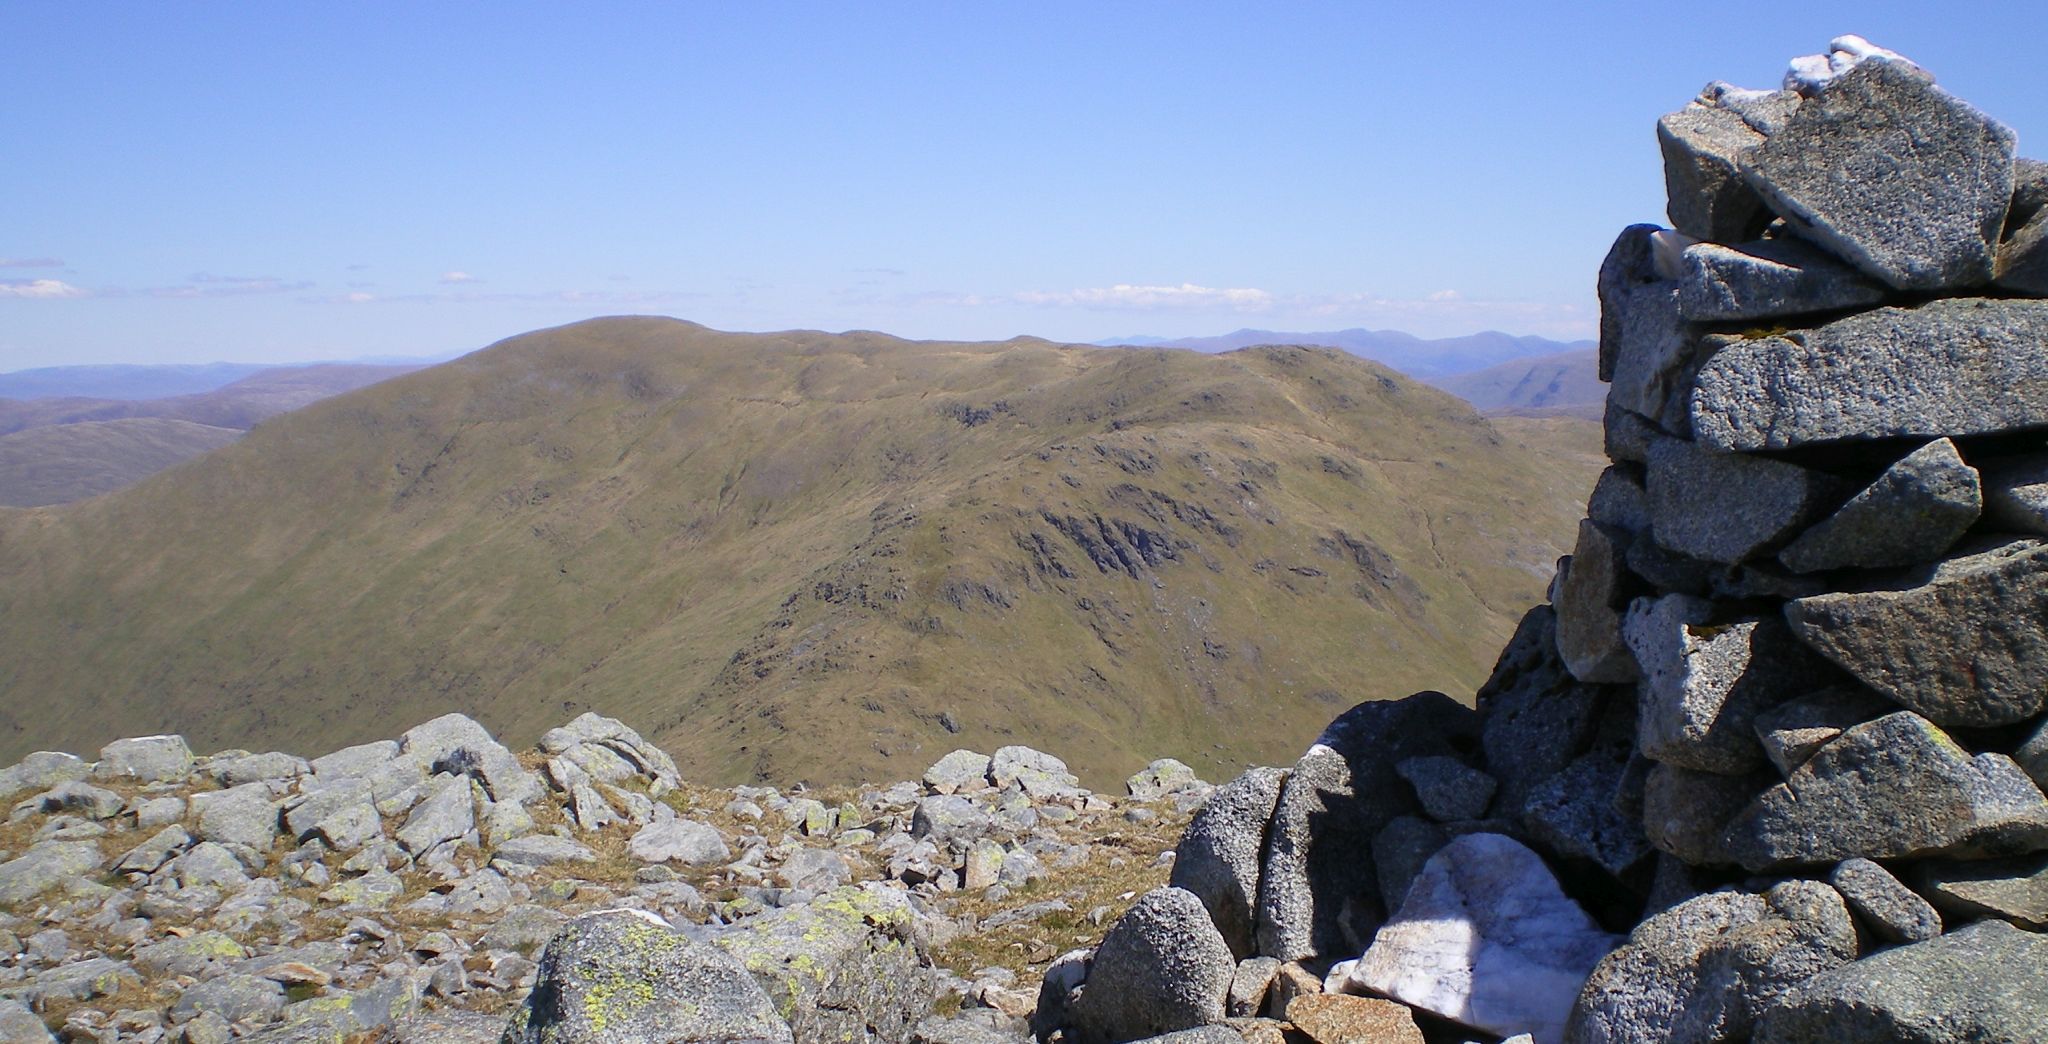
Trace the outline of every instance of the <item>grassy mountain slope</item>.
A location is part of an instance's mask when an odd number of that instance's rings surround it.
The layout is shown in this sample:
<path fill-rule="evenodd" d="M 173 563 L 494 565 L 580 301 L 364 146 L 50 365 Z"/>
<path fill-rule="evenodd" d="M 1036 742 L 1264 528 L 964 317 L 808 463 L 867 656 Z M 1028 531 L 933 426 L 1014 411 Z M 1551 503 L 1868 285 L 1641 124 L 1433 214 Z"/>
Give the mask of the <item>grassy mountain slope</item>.
<path fill-rule="evenodd" d="M 1487 412 L 1570 415 L 1596 420 L 1602 418 L 1607 389 L 1597 376 L 1597 349 L 1588 348 L 1525 359 L 1517 359 L 1471 373 L 1433 378 L 1428 383 L 1454 394 Z"/>
<path fill-rule="evenodd" d="M 0 436 L 0 506 L 29 507 L 64 503 L 121 488 L 179 462 L 237 440 L 243 431 L 166 418 L 126 418 L 37 427 Z"/>
<path fill-rule="evenodd" d="M 1292 757 L 1303 737 L 1351 702 L 1433 687 L 1469 694 L 1568 543 L 1598 463 L 1591 425 L 1497 427 L 1450 397 L 1333 350 L 1266 347 L 1219 356 L 1016 341 L 994 344 L 910 343 L 874 333 L 729 335 L 671 319 L 595 320 L 515 338 L 465 358 L 272 419 L 240 442 L 122 492 L 55 509 L 0 511 L 1 762 L 35 747 L 90 750 L 113 737 L 175 728 L 198 746 L 325 751 L 459 708 L 520 742 L 589 708 L 624 718 L 666 746 L 694 779 L 883 779 L 911 775 L 948 749 L 1025 742 L 1060 752 L 1096 784 L 1167 753 L 1209 770 Z"/>

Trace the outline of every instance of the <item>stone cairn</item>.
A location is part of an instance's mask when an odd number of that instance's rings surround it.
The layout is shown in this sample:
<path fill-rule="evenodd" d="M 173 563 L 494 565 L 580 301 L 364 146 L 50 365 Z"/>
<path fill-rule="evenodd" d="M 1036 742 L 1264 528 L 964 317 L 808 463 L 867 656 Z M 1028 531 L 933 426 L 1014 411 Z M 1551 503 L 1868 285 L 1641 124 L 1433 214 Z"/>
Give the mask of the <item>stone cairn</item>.
<path fill-rule="evenodd" d="M 2048 299 L 2048 228 L 2048 164 L 2016 159 L 2014 133 L 1937 86 L 1930 74 L 1898 55 L 1849 36 L 1794 64 L 1782 91 L 1713 86 L 1658 124 L 1674 228 L 1625 229 L 1599 272 L 1607 469 L 1545 604 L 1528 613 L 1471 710 L 1437 692 L 1359 706 L 1337 719 L 1291 769 L 1255 769 L 1219 791 L 1182 838 L 1170 887 L 1144 895 L 1098 944 L 1056 961 L 1040 991 L 1039 1034 L 1093 1044 L 1167 1035 L 1218 1040 L 1463 1040 L 1527 1034 L 1537 1041 L 2048 1041 L 2048 536 Z"/>

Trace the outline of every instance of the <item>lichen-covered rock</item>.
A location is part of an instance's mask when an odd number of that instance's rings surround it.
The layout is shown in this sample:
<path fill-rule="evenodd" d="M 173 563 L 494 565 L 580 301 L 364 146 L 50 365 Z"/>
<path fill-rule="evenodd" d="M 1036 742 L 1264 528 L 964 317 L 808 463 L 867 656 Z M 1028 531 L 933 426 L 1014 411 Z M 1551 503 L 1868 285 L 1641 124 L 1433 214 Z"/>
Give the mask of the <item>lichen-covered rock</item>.
<path fill-rule="evenodd" d="M 1698 989 L 1703 956 L 1736 930 L 1762 920 L 1768 908 L 1760 896 L 1727 890 L 1700 896 L 1647 919 L 1636 927 L 1625 945 L 1603 958 L 1591 973 L 1575 1001 L 1563 1038 L 1571 1044 L 1642 1044 L 1665 1041 Z"/>
<path fill-rule="evenodd" d="M 1213 923 L 1236 959 L 1243 960 L 1254 953 L 1254 909 L 1259 894 L 1260 866 L 1268 828 L 1287 772 L 1283 769 L 1262 767 L 1248 770 L 1236 780 L 1219 788 L 1205 807 L 1194 815 L 1178 844 L 1168 883 L 1196 895 L 1208 911 Z"/>
<path fill-rule="evenodd" d="M 811 902 L 748 918 L 719 934 L 715 942 L 750 972 L 792 1031 L 797 1044 L 896 1044 L 906 1038 L 911 1028 L 930 1014 L 936 996 L 934 979 L 923 953 L 917 915 L 904 893 L 879 886 L 835 888 Z"/>
<path fill-rule="evenodd" d="M 2008 725 L 2038 715 L 2048 704 L 2048 542 L 2016 540 L 1984 550 L 1965 553 L 1934 566 L 1867 589 L 1822 594 L 1788 602 L 1784 614 L 1799 639 L 1883 695 L 1945 727 Z"/>
<path fill-rule="evenodd" d="M 1064 761 L 1052 755 L 1026 746 L 1013 745 L 1000 748 L 992 755 L 989 770 L 989 778 L 999 789 L 1016 785 L 1035 800 L 1061 800 L 1080 796 L 1085 792 Z"/>
<path fill-rule="evenodd" d="M 1223 1021 L 1225 1000 L 1237 964 L 1196 895 L 1181 889 L 1169 887 L 1151 891 L 1140 897 L 1104 938 L 1088 971 L 1086 984 L 1068 1011 L 1068 1027 L 1078 1044 L 1118 1044 Z"/>
<path fill-rule="evenodd" d="M 2048 997 L 2048 936 L 2024 932 L 1998 921 L 1982 921 L 1925 942 L 1890 949 L 1819 974 L 1784 996 L 1757 1021 L 1756 1044 L 1846 1044 L 1869 1041 L 1891 1041 L 1906 1044 L 1946 1044 L 1957 1041 L 2037 1041 L 2042 1039 L 2042 997 Z"/>
<path fill-rule="evenodd" d="M 692 941 L 652 915 L 614 909 L 571 920 L 548 944 L 541 959 L 537 986 L 508 1022 L 503 1039 L 508 1044 L 675 1044 L 720 1041 L 794 1043 L 790 1029 L 756 979 L 735 958 L 713 945 Z"/>

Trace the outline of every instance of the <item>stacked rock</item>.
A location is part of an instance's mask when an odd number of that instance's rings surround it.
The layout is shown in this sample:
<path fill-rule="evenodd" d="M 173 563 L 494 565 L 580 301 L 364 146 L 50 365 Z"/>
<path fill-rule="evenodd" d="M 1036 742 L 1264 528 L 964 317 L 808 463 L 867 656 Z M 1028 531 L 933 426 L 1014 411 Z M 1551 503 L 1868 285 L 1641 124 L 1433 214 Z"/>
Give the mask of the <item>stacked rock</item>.
<path fill-rule="evenodd" d="M 1949 94 L 1903 57 L 1845 36 L 1825 55 L 1798 60 L 1778 92 L 1716 85 L 1659 124 L 1673 227 L 1624 230 L 1598 275 L 1609 467 L 1593 493 L 1576 547 L 1469 710 L 1436 693 L 1358 707 L 1335 722 L 1291 771 L 1260 769 L 1221 789 L 1181 842 L 1172 888 L 1144 897 L 1098 949 L 1047 980 L 1041 1028 L 1090 1044 L 1226 1022 L 1250 1039 L 1308 1026 L 1317 989 L 1402 1001 L 1434 1032 L 1530 1033 L 1538 1042 L 2048 1039 L 2048 840 L 2048 299 L 2048 196 L 2048 164 L 2016 159 L 2014 132 Z"/>

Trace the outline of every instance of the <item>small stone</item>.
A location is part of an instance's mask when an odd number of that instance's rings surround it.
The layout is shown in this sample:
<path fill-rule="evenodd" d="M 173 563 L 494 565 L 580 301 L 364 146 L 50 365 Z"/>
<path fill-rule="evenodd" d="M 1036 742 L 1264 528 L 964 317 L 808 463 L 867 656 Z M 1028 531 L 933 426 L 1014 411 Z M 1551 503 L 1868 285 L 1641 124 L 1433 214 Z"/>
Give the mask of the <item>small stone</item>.
<path fill-rule="evenodd" d="M 1934 906 L 1958 921 L 1995 917 L 2032 931 L 2048 931 L 2048 854 L 2036 854 L 2012 858 L 1970 861 L 1927 861 L 1914 867 L 1916 883 Z"/>
<path fill-rule="evenodd" d="M 2033 219 L 2023 226 L 1999 247 L 1996 264 L 1997 272 L 1996 285 L 2001 289 L 2037 296 L 2048 296 L 2048 217 L 2037 213 Z"/>
<path fill-rule="evenodd" d="M 1842 491 L 1840 482 L 1828 474 L 1780 460 L 1725 452 L 1679 439 L 1659 439 L 1650 445 L 1646 479 L 1655 543 L 1677 553 L 1717 563 L 1738 564 L 1795 535 L 1834 504 Z"/>
<path fill-rule="evenodd" d="M 382 768 L 398 757 L 400 748 L 398 742 L 391 740 L 381 740 L 343 748 L 310 761 L 309 768 L 321 785 L 340 779 L 365 777 Z"/>
<path fill-rule="evenodd" d="M 1691 322 L 1749 320 L 1860 308 L 1881 302 L 1885 290 L 1816 248 L 1790 238 L 1754 241 L 1735 247 L 1704 241 L 1684 249 L 1678 299 L 1680 317 Z"/>
<path fill-rule="evenodd" d="M 1650 526 L 1649 508 L 1640 469 L 1624 463 L 1610 466 L 1602 472 L 1588 501 L 1586 513 L 1589 520 L 1632 534 L 1641 532 Z"/>
<path fill-rule="evenodd" d="M 1845 568 L 1880 568 L 1905 566 L 1939 559 L 1977 521 L 1984 503 L 1977 471 L 1963 462 L 1952 441 L 1944 438 L 1927 444 L 1893 464 L 1876 480 L 1827 518 L 1805 531 L 1779 554 L 1779 561 L 1795 572 L 1806 573 Z"/>
<path fill-rule="evenodd" d="M 972 890 L 984 889 L 995 884 L 1000 871 L 1005 850 L 1000 843 L 985 838 L 976 841 L 968 851 L 962 869 L 962 887 Z"/>
<path fill-rule="evenodd" d="M 705 865 L 722 862 L 730 858 L 731 851 L 717 830 L 707 824 L 683 818 L 675 818 L 652 823 L 640 829 L 628 843 L 628 854 L 642 863 L 679 862 L 688 865 Z"/>
<path fill-rule="evenodd" d="M 1942 922 L 1935 908 L 1881 866 L 1867 859 L 1853 858 L 1839 863 L 1830 876 L 1830 883 L 1841 893 L 1851 910 L 1882 940 L 1893 943 L 1923 942 L 1941 934 Z"/>
<path fill-rule="evenodd" d="M 1477 715 L 1440 692 L 1424 692 L 1398 701 L 1364 702 L 1334 720 L 1296 764 L 1284 784 L 1268 830 L 1261 874 L 1255 933 L 1258 953 L 1290 960 L 1318 954 L 1332 957 L 1361 951 L 1385 918 L 1376 870 L 1362 857 L 1381 829 L 1396 816 L 1421 811 L 1411 789 L 1403 785 L 1393 766 L 1410 757 L 1455 753 L 1477 733 Z"/>
<path fill-rule="evenodd" d="M 395 840 L 416 858 L 444 842 L 473 838 L 475 827 L 472 785 L 467 775 L 443 776 L 430 780 L 425 798 L 411 811 L 404 825 L 395 832 Z"/>
<path fill-rule="evenodd" d="M 1981 471 L 1984 505 L 1983 519 L 1989 526 L 2004 531 L 2048 537 L 2048 453 L 2037 453 L 1987 462 Z"/>
<path fill-rule="evenodd" d="M 1409 1007 L 1398 1002 L 1376 998 L 1325 993 L 1298 997 L 1289 1003 L 1285 1012 L 1287 1021 L 1316 1044 L 1423 1044 L 1425 1039 Z"/>
<path fill-rule="evenodd" d="M 1771 219 L 1762 197 L 1744 180 L 1740 168 L 1740 157 L 1767 139 L 1733 110 L 1696 103 L 1659 119 L 1656 130 L 1664 161 L 1669 216 L 1676 229 L 1695 239 L 1723 242 L 1740 242 L 1756 235 Z"/>
<path fill-rule="evenodd" d="M 516 837 L 497 846 L 491 854 L 491 861 L 526 866 L 544 866 L 567 862 L 596 862 L 597 856 L 592 850 L 570 839 L 543 834 Z"/>
<path fill-rule="evenodd" d="M 1754 729 L 1768 757 L 1781 774 L 1788 776 L 1809 758 L 1813 753 L 1851 727 L 1872 720 L 1896 709 L 1896 705 L 1865 690 L 1848 687 L 1834 687 L 1788 701 L 1760 712 L 1755 716 Z"/>
<path fill-rule="evenodd" d="M 935 794 L 953 794 L 965 790 L 978 789 L 987 785 L 991 760 L 988 755 L 964 749 L 949 752 L 927 769 L 922 778 L 923 784 Z"/>
<path fill-rule="evenodd" d="M 1693 866 L 1734 864 L 1735 860 L 1726 845 L 1727 826 L 1775 781 L 1768 773 L 1734 776 L 1700 772 L 1659 763 L 1652 766 L 1644 782 L 1643 828 L 1650 845 Z"/>
<path fill-rule="evenodd" d="M 219 791 L 193 794 L 189 805 L 197 821 L 196 835 L 202 839 L 227 844 L 245 845 L 260 852 L 269 850 L 280 829 L 280 817 L 268 787 L 261 783 L 250 783 Z"/>
<path fill-rule="evenodd" d="M 1226 1014 L 1233 1018 L 1255 1017 L 1264 1005 L 1267 994 L 1277 975 L 1281 962 L 1271 957 L 1255 956 L 1240 961 L 1232 978 L 1226 1001 Z"/>
<path fill-rule="evenodd" d="M 117 740 L 101 749 L 99 762 L 93 768 L 94 777 L 105 780 L 131 780 L 142 783 L 183 781 L 192 771 L 195 760 L 182 735 L 163 735 Z"/>
<path fill-rule="evenodd" d="M 1014 783 L 1035 800 L 1059 800 L 1081 797 L 1084 792 L 1064 762 L 1055 756 L 1023 746 L 1001 747 L 992 755 L 988 778 L 999 788 L 1008 788 Z"/>
<path fill-rule="evenodd" d="M 1497 787 L 1496 781 L 1487 773 L 1473 768 L 1454 757 L 1436 755 L 1405 760 L 1396 765 L 1396 771 L 1413 786 L 1424 811 L 1440 822 L 1480 819 L 1484 816 Z"/>
<path fill-rule="evenodd" d="M 1826 84 L 1792 113 L 1784 128 L 1742 155 L 1741 170 L 1750 186 L 1800 234 L 1897 290 L 1929 290 L 1982 285 L 1992 278 L 1992 256 L 2013 192 L 2014 133 L 1933 84 L 1931 77 L 1907 64 L 1880 59 L 1864 62 Z"/>
<path fill-rule="evenodd" d="M 1621 635 L 1622 613 L 1640 586 L 1626 570 L 1625 556 L 1630 539 L 1625 532 L 1587 518 L 1580 522 L 1577 542 L 1554 600 L 1558 651 L 1568 671 L 1582 683 L 1632 683 L 1638 676 L 1638 665 Z"/>
<path fill-rule="evenodd" d="M 99 868 L 103 862 L 97 844 L 91 841 L 44 841 L 32 845 L 21 855 L 0 865 L 0 904 L 20 903 L 75 880 Z"/>
<path fill-rule="evenodd" d="M 1784 615 L 1800 640 L 1891 700 L 1947 727 L 1995 726 L 2015 723 L 2039 715 L 2048 704 L 2048 599 L 2048 543 L 2018 539 L 1986 550 L 1970 550 L 1935 566 L 1864 589 L 1818 595 L 1788 602 Z"/>
<path fill-rule="evenodd" d="M 1143 770 L 1128 778 L 1126 782 L 1127 791 L 1134 800 L 1154 801 L 1173 793 L 1204 786 L 1192 768 L 1173 758 L 1164 758 L 1153 761 Z"/>

